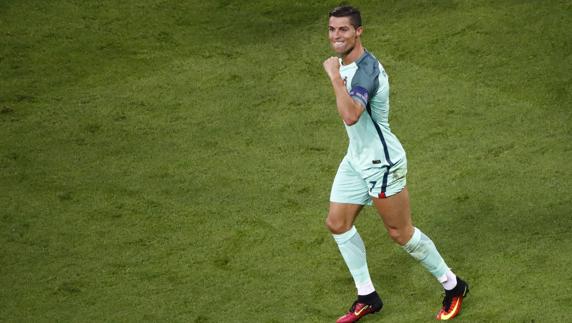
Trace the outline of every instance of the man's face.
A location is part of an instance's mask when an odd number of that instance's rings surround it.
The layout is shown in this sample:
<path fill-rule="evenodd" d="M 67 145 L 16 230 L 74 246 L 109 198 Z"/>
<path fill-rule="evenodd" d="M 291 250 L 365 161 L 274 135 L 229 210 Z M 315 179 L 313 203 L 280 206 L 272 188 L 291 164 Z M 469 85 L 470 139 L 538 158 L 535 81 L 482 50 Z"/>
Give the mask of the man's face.
<path fill-rule="evenodd" d="M 329 40 L 333 50 L 340 56 L 342 57 L 350 53 L 354 48 L 356 43 L 361 35 L 362 29 L 361 27 L 355 28 L 350 22 L 350 17 L 329 17 Z"/>

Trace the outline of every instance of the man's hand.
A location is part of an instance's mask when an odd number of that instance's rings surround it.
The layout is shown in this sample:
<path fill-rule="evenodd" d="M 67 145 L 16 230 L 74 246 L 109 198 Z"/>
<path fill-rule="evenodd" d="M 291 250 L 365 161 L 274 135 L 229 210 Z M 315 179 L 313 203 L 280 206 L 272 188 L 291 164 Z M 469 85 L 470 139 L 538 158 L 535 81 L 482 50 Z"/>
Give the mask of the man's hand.
<path fill-rule="evenodd" d="M 324 61 L 323 66 L 330 79 L 333 80 L 336 78 L 341 78 L 339 71 L 340 66 L 338 57 L 330 57 Z"/>

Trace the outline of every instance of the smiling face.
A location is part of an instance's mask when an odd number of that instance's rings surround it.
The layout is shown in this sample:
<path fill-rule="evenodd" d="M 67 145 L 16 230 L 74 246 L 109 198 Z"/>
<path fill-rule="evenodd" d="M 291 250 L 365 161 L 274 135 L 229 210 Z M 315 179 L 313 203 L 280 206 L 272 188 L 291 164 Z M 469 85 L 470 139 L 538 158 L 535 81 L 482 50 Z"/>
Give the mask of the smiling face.
<path fill-rule="evenodd" d="M 361 48 L 360 38 L 359 38 L 363 30 L 361 26 L 356 28 L 351 24 L 350 17 L 332 17 L 329 18 L 329 40 L 333 50 L 337 53 L 339 57 L 345 57 L 349 55 L 357 48 Z"/>

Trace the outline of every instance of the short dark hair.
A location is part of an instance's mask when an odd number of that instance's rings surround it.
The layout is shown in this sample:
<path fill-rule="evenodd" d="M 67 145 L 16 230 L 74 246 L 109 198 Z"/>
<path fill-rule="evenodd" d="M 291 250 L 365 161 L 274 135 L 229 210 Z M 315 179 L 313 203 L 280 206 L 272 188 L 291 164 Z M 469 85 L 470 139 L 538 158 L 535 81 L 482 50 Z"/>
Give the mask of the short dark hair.
<path fill-rule="evenodd" d="M 355 28 L 361 27 L 362 25 L 361 14 L 359 10 L 359 9 L 353 7 L 348 5 L 343 5 L 335 8 L 330 11 L 329 16 L 330 17 L 348 17 L 350 18 L 350 22 L 354 27 Z"/>

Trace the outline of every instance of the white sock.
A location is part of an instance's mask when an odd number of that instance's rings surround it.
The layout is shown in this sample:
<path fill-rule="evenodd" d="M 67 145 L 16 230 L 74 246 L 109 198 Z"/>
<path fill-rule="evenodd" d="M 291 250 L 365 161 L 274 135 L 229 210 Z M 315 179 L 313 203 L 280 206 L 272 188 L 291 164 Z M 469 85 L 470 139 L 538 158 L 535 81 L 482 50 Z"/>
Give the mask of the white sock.
<path fill-rule="evenodd" d="M 371 280 L 370 278 L 367 282 L 362 284 L 356 285 L 358 295 L 368 295 L 374 292 L 375 290 L 375 289 Z"/>
<path fill-rule="evenodd" d="M 449 268 L 446 273 L 442 276 L 438 278 L 439 281 L 442 285 L 445 290 L 451 290 L 455 288 L 457 284 L 457 281 L 456 276 Z"/>

